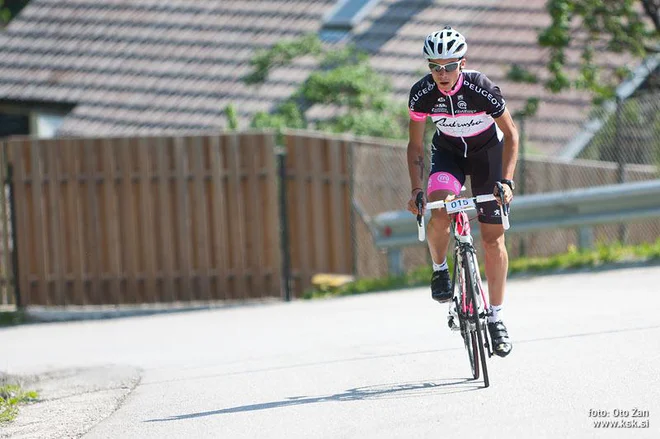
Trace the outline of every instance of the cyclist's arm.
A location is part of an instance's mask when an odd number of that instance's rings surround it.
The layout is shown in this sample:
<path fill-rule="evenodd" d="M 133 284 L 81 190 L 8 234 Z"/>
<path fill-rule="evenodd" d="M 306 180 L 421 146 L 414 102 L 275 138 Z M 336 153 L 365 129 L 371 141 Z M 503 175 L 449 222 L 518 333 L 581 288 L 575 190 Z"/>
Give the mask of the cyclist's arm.
<path fill-rule="evenodd" d="M 411 185 L 411 189 L 420 188 L 423 190 L 423 186 L 425 171 L 424 166 L 424 153 L 423 146 L 426 121 L 425 120 L 416 121 L 411 119 L 409 122 L 409 140 L 407 150 L 407 156 L 409 173 Z"/>
<path fill-rule="evenodd" d="M 504 145 L 502 165 L 502 178 L 513 180 L 518 155 L 519 141 L 518 132 L 512 117 L 507 109 L 505 109 L 501 116 L 497 117 L 495 121 L 497 125 L 504 134 Z"/>

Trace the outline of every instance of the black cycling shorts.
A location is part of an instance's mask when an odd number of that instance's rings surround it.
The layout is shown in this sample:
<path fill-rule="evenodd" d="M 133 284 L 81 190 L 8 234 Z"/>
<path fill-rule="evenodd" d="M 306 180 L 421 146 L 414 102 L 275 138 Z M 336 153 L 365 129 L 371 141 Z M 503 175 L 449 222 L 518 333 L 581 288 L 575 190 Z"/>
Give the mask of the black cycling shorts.
<path fill-rule="evenodd" d="M 492 194 L 497 181 L 502 179 L 502 162 L 503 142 L 500 143 L 484 151 L 471 155 L 466 158 L 459 153 L 437 147 L 433 148 L 431 156 L 431 168 L 427 190 L 427 195 L 436 190 L 442 189 L 451 191 L 457 194 L 465 183 L 467 174 L 471 176 L 471 188 L 473 196 L 487 194 Z M 479 222 L 493 224 L 502 224 L 500 208 L 496 201 L 484 202 L 477 206 Z"/>

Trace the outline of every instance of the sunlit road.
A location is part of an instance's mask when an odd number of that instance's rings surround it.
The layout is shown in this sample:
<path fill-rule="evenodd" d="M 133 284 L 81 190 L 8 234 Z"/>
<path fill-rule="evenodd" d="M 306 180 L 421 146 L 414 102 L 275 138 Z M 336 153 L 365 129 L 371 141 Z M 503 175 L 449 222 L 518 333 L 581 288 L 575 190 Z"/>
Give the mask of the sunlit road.
<path fill-rule="evenodd" d="M 504 359 L 493 357 L 489 363 L 491 386 L 483 390 L 481 381 L 471 381 L 468 359 L 459 336 L 446 328 L 446 306 L 433 303 L 427 288 L 333 299 L 259 305 L 168 315 L 61 324 L 30 325 L 2 330 L 2 371 L 28 373 L 61 368 L 115 364 L 141 367 L 142 380 L 117 411 L 90 430 L 84 438 L 414 438 L 483 437 L 494 438 L 567 437 L 660 438 L 660 266 L 514 280 L 510 281 L 504 318 L 514 342 L 513 354 Z M 596 420 L 647 421 L 650 428 L 594 428 Z M 607 412 L 608 418 L 590 417 L 590 412 Z M 627 411 L 630 417 L 614 418 Z M 648 417 L 633 418 L 635 412 Z"/>

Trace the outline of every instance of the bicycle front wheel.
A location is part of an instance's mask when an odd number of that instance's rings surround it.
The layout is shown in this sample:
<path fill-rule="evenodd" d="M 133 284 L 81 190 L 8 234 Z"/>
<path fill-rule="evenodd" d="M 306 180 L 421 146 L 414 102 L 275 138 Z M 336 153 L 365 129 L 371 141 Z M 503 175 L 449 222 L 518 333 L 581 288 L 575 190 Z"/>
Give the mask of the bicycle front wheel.
<path fill-rule="evenodd" d="M 481 366 L 483 373 L 484 387 L 489 387 L 489 379 L 486 361 L 486 356 L 484 339 L 483 334 L 485 327 L 484 323 L 481 318 L 478 307 L 481 291 L 477 273 L 478 267 L 476 261 L 476 255 L 471 251 L 466 251 L 463 258 L 465 266 L 467 297 L 472 306 L 472 311 L 470 317 L 475 326 L 478 350 L 481 361 Z"/>
<path fill-rule="evenodd" d="M 470 328 L 469 321 L 459 317 L 460 325 L 460 330 L 468 356 L 472 373 L 473 379 L 477 380 L 480 375 L 479 359 L 478 346 L 478 342 L 475 330 Z"/>
<path fill-rule="evenodd" d="M 467 332 L 464 338 L 466 347 L 470 361 L 473 378 L 475 380 L 479 379 L 480 373 L 479 361 L 478 344 L 478 340 L 476 335 L 476 331 L 472 330 Z"/>

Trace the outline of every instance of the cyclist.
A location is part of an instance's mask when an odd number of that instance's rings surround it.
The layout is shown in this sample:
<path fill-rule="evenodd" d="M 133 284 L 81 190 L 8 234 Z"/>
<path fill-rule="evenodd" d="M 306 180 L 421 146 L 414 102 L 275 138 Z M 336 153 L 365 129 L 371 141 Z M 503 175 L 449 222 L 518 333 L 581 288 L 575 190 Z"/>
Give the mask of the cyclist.
<path fill-rule="evenodd" d="M 423 184 L 425 174 L 423 145 L 426 120 L 429 116 L 436 126 L 431 147 L 431 166 L 424 202 L 442 200 L 452 195 L 458 195 L 466 179 L 466 175 L 470 175 L 473 195 L 493 193 L 497 196 L 497 182 L 501 182 L 504 189 L 504 203 L 510 203 L 515 187 L 513 180 L 518 151 L 518 133 L 498 86 L 494 85 L 483 73 L 473 70 L 465 70 L 467 46 L 464 36 L 449 26 L 430 34 L 425 39 L 423 52 L 431 71 L 411 87 L 409 102 L 409 139 L 407 157 L 412 190 L 407 209 L 417 215 L 416 198 L 419 192 L 424 193 Z M 502 314 L 508 259 L 499 207 L 502 200 L 478 205 L 478 213 L 492 315 L 488 319 L 488 327 L 493 343 L 494 354 L 503 357 L 511 352 L 512 344 L 502 318 Z M 453 296 L 446 258 L 449 243 L 450 219 L 444 209 L 434 209 L 427 229 L 428 243 L 433 265 L 431 288 L 432 298 L 440 303 L 450 301 Z"/>

